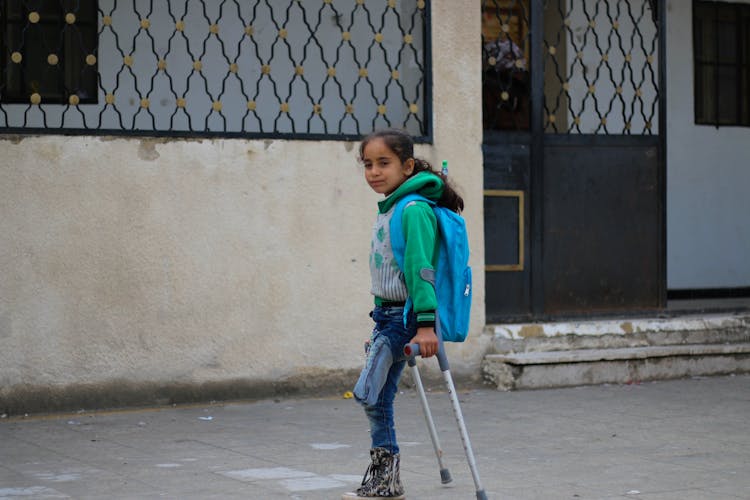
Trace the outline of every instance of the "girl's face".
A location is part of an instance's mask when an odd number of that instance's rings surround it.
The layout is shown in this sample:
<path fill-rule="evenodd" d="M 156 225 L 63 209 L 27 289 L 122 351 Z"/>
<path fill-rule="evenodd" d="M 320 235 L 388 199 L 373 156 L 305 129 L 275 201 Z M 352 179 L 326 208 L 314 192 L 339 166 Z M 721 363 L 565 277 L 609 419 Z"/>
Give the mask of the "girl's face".
<path fill-rule="evenodd" d="M 387 196 L 394 192 L 414 171 L 414 159 L 410 158 L 403 163 L 397 156 L 386 144 L 382 138 L 373 138 L 366 145 L 363 151 L 362 160 L 364 164 L 365 179 L 375 192 Z"/>

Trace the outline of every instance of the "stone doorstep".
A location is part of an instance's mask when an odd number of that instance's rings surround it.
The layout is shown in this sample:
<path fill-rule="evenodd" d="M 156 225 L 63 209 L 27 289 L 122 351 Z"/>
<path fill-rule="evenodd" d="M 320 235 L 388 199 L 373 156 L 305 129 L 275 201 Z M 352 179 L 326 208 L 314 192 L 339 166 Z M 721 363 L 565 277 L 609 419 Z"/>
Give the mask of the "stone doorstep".
<path fill-rule="evenodd" d="M 730 344 L 698 344 L 651 346 L 626 348 L 588 349 L 487 355 L 481 365 L 485 379 L 503 390 L 552 388 L 609 383 L 626 383 L 700 376 L 723 375 L 735 373 L 750 373 L 750 343 L 734 343 Z"/>
<path fill-rule="evenodd" d="M 482 371 L 485 379 L 503 390 L 547 388 L 606 383 L 620 383 L 736 373 L 750 373 L 750 312 L 701 315 L 689 315 L 661 318 L 615 318 L 611 319 L 540 323 L 488 325 L 485 331 L 493 337 L 493 350 L 483 358 Z"/>
<path fill-rule="evenodd" d="M 581 363 L 601 361 L 632 360 L 662 357 L 687 356 L 703 356 L 745 354 L 750 353 L 750 343 L 741 343 L 737 344 L 704 344 L 653 346 L 622 348 L 565 350 L 561 351 L 532 352 L 501 354 L 488 354 L 484 359 L 489 362 L 500 362 L 515 365 L 533 365 L 567 363 Z"/>
<path fill-rule="evenodd" d="M 750 331 L 750 312 L 736 313 L 696 314 L 676 316 L 665 318 L 629 318 L 531 323 L 490 324 L 485 327 L 485 332 L 493 336 L 497 339 L 516 340 L 525 340 L 537 338 L 551 338 L 572 335 L 583 337 L 600 337 L 608 335 L 620 335 L 625 336 L 641 333 L 706 332 L 721 330 L 734 329 Z"/>

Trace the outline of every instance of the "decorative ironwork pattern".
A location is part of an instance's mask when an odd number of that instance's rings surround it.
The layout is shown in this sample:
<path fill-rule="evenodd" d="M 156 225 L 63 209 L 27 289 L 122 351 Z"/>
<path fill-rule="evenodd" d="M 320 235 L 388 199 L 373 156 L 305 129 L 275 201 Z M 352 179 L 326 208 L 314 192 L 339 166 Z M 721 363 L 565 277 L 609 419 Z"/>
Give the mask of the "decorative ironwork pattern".
<path fill-rule="evenodd" d="M 545 9 L 545 78 L 544 127 L 546 132 L 609 134 L 658 134 L 658 105 L 659 95 L 657 69 L 658 35 L 650 0 L 548 0 Z"/>
<path fill-rule="evenodd" d="M 543 127 L 546 133 L 580 134 L 655 134 L 658 129 L 658 104 L 659 100 L 657 63 L 658 37 L 653 0 L 532 0 L 543 2 L 543 40 L 544 82 Z M 484 129 L 489 130 L 529 130 L 532 93 L 529 71 L 532 59 L 530 38 L 537 35 L 530 32 L 530 0 L 482 0 L 483 81 Z"/>
<path fill-rule="evenodd" d="M 0 0 L 0 26 L 17 28 L 18 37 L 6 36 L 0 43 L 0 131 L 69 132 L 239 136 L 341 137 L 358 136 L 384 126 L 402 127 L 419 138 L 429 136 L 429 73 L 427 69 L 429 5 L 425 0 L 139 0 L 122 1 L 51 0 Z M 96 34 L 87 38 L 78 23 L 87 4 L 96 4 Z M 44 87 L 47 76 L 56 80 L 56 92 Z M 43 36 L 42 25 L 57 30 L 57 36 Z M 93 95 L 85 84 L 95 74 Z"/>

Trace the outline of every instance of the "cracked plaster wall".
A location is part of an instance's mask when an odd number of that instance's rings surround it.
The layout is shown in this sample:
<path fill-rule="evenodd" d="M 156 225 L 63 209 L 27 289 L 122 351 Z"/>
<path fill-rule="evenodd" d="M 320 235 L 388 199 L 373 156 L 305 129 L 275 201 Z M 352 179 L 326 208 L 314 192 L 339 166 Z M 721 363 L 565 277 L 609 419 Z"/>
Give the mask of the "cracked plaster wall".
<path fill-rule="evenodd" d="M 174 384 L 201 386 L 211 383 L 245 381 L 249 387 L 289 380 L 313 387 L 316 372 L 327 384 L 347 390 L 362 362 L 362 342 L 369 334 L 369 272 L 367 266 L 370 232 L 378 198 L 366 185 L 356 159 L 357 143 L 333 141 L 166 139 L 46 135 L 0 137 L 0 392 L 0 404 L 36 397 L 53 401 L 55 393 L 79 386 L 114 391 L 120 381 L 137 394 L 126 402 L 138 402 L 137 388 Z M 480 48 L 479 1 L 460 1 L 433 5 L 433 95 L 434 145 L 419 145 L 417 154 L 431 161 L 449 160 L 453 177 L 465 196 L 475 272 L 473 336 L 465 345 L 451 347 L 454 372 L 479 375 L 479 363 L 489 340 L 481 335 L 484 319 Z M 473 8 L 478 14 L 469 19 L 459 14 Z"/>

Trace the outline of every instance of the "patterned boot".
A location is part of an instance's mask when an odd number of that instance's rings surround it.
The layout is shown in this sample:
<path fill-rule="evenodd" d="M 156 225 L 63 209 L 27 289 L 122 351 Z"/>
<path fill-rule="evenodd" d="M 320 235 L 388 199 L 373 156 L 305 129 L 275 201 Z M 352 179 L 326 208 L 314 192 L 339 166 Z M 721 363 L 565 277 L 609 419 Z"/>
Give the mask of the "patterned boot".
<path fill-rule="evenodd" d="M 364 476 L 360 487 L 354 492 L 346 493 L 342 496 L 342 500 L 363 500 L 375 498 L 387 498 L 393 500 L 402 500 L 405 498 L 404 493 L 404 489 L 400 479 L 400 458 L 399 454 L 392 454 L 384 448 L 375 448 L 370 450 L 371 462 Z"/>

